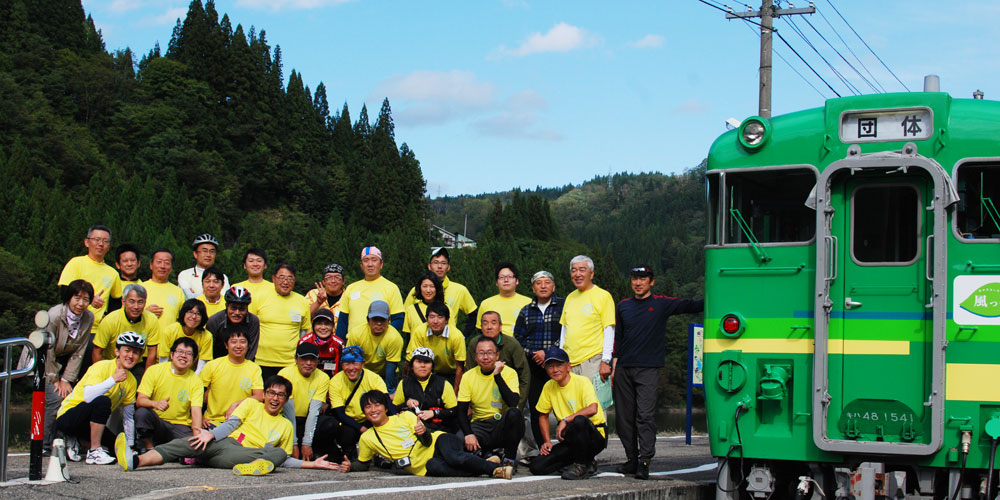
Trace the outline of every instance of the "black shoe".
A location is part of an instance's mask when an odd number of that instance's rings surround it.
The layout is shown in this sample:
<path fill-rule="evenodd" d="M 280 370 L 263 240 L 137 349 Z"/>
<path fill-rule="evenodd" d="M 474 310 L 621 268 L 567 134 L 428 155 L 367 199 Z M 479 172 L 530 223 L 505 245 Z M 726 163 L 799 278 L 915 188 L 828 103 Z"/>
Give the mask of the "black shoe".
<path fill-rule="evenodd" d="M 598 468 L 596 460 L 592 460 L 589 464 L 587 474 L 588 472 L 588 477 L 596 475 L 598 472 Z"/>
<path fill-rule="evenodd" d="M 649 478 L 649 462 L 645 460 L 640 460 L 637 464 L 635 475 L 635 479 L 646 480 Z"/>
<path fill-rule="evenodd" d="M 619 464 L 616 468 L 616 472 L 623 474 L 635 474 L 637 469 L 637 462 L 632 459 L 628 459 L 625 463 Z"/>
<path fill-rule="evenodd" d="M 584 464 L 580 464 L 574 463 L 567 467 L 561 475 L 562 479 L 569 480 L 576 480 L 588 478 L 588 466 Z"/>

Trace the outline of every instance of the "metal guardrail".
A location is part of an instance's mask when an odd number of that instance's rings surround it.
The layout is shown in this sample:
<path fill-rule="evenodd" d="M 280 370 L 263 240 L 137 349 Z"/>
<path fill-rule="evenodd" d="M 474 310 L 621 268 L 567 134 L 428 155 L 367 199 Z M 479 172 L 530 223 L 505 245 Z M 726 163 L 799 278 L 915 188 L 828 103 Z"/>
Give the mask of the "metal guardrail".
<path fill-rule="evenodd" d="M 0 413 L 0 483 L 8 482 L 6 469 L 8 445 L 9 411 L 9 400 L 11 389 L 11 381 L 33 373 L 37 357 L 35 346 L 26 338 L 20 337 L 0 340 L 0 348 L 3 358 L 3 370 L 0 374 L 0 380 L 3 384 L 2 405 Z M 20 369 L 11 370 L 12 361 L 11 352 L 14 347 L 22 347 L 29 350 L 30 357 L 26 366 Z"/>

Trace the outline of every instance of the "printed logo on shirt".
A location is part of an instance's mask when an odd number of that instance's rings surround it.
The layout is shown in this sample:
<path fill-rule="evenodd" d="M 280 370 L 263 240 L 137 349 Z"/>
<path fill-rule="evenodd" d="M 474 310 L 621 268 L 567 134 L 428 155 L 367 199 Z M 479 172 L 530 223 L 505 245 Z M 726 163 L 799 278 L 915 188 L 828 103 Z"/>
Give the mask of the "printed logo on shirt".
<path fill-rule="evenodd" d="M 110 287 L 113 283 L 113 277 L 111 276 L 103 276 L 101 279 L 102 285 L 106 288 Z"/>
<path fill-rule="evenodd" d="M 276 429 L 271 429 L 268 431 L 267 440 L 268 443 L 277 443 L 280 438 L 280 432 Z"/>
<path fill-rule="evenodd" d="M 172 307 L 176 307 L 179 303 L 179 298 L 175 295 L 168 295 L 166 298 L 166 302 Z"/>
<path fill-rule="evenodd" d="M 386 357 L 386 352 L 384 348 L 380 345 L 376 348 L 375 353 L 376 360 L 377 359 L 385 359 Z"/>
<path fill-rule="evenodd" d="M 405 439 L 410 436 L 410 431 L 409 427 L 404 424 L 399 426 L 396 431 L 397 435 L 400 439 Z"/>
<path fill-rule="evenodd" d="M 383 295 L 380 291 L 376 291 L 371 294 L 370 299 L 372 302 L 380 300 L 383 300 Z"/>
<path fill-rule="evenodd" d="M 594 306 L 589 303 L 585 303 L 581 308 L 581 314 L 586 316 L 594 313 Z"/>
<path fill-rule="evenodd" d="M 571 413 L 576 413 L 579 409 L 577 400 L 574 398 L 569 398 L 567 401 L 567 405 L 570 409 Z"/>
<path fill-rule="evenodd" d="M 178 402 L 185 403 L 189 401 L 190 397 L 189 391 L 186 389 L 182 389 L 180 390 L 179 390 L 176 397 Z"/>
<path fill-rule="evenodd" d="M 495 401 L 501 401 L 501 395 L 498 387 L 494 387 L 492 391 L 492 399 Z"/>
<path fill-rule="evenodd" d="M 449 308 L 453 307 L 456 299 L 453 297 L 451 298 L 446 298 L 445 301 Z"/>
<path fill-rule="evenodd" d="M 251 391 L 252 387 L 252 381 L 250 377 L 245 377 L 241 378 L 239 386 L 240 386 L 241 390 L 246 391 Z"/>

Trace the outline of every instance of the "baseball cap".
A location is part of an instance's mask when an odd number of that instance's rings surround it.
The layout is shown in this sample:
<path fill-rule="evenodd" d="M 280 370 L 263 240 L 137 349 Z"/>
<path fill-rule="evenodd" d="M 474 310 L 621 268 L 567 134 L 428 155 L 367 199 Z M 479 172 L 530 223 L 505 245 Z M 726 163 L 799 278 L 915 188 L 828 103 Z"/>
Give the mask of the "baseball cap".
<path fill-rule="evenodd" d="M 424 361 L 433 362 L 435 355 L 431 349 L 427 347 L 419 347 L 413 350 L 412 357 L 413 360 L 419 359 Z"/>
<path fill-rule="evenodd" d="M 550 272 L 543 270 L 537 272 L 532 276 L 531 280 L 531 284 L 534 284 L 535 281 L 544 277 L 548 278 L 554 281 L 554 276 Z"/>
<path fill-rule="evenodd" d="M 644 264 L 632 267 L 630 271 L 631 276 L 642 277 L 653 277 L 653 269 L 649 266 Z"/>
<path fill-rule="evenodd" d="M 318 347 L 314 344 L 310 342 L 303 342 L 298 345 L 296 352 L 296 357 L 306 357 L 310 356 L 318 358 L 319 354 Z"/>
<path fill-rule="evenodd" d="M 446 247 L 442 247 L 432 250 L 430 258 L 432 259 L 437 256 L 442 255 L 450 261 L 450 256 L 448 251 Z"/>
<path fill-rule="evenodd" d="M 341 363 L 360 362 L 364 363 L 364 351 L 359 345 L 352 345 L 344 348 L 341 354 L 340 361 Z"/>
<path fill-rule="evenodd" d="M 377 256 L 381 260 L 383 260 L 381 251 L 377 247 L 373 246 L 368 246 L 363 248 L 361 255 L 361 259 L 362 258 L 367 255 L 373 255 Z"/>
<path fill-rule="evenodd" d="M 334 322 L 334 318 L 331 310 L 324 308 L 320 308 L 313 314 L 312 318 L 313 324 L 319 319 L 324 319 L 330 322 Z"/>
<path fill-rule="evenodd" d="M 379 300 L 377 301 L 373 301 L 370 305 L 367 318 L 378 318 L 389 319 L 390 314 L 389 305 L 384 301 Z"/>
<path fill-rule="evenodd" d="M 553 346 L 545 350 L 544 355 L 544 360 L 543 364 L 547 363 L 551 360 L 562 362 L 568 362 L 569 358 L 566 352 L 562 349 L 556 346 Z"/>

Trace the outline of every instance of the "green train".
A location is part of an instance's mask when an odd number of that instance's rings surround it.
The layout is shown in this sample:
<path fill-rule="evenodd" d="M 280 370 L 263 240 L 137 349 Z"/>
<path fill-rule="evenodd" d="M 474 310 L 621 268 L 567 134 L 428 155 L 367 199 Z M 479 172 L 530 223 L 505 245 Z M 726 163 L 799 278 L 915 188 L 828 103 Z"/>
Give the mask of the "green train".
<path fill-rule="evenodd" d="M 995 498 L 998 479 L 992 463 L 1000 433 L 1000 193 L 1000 101 L 955 98 L 932 87 L 922 92 L 869 95 L 831 99 L 822 107 L 770 118 L 750 117 L 715 141 L 707 158 L 708 224 L 704 350 L 704 385 L 711 452 L 720 462 L 717 498 L 921 498 Z"/>

